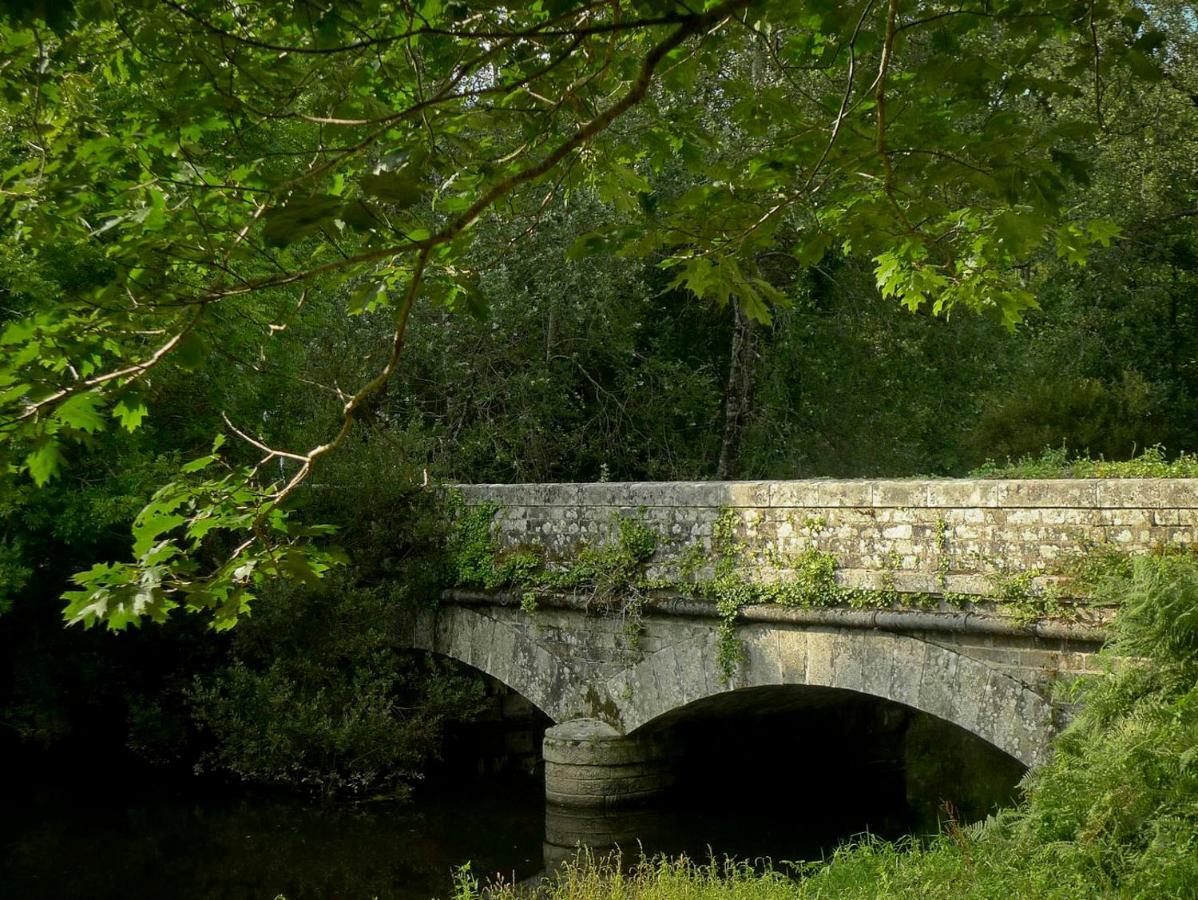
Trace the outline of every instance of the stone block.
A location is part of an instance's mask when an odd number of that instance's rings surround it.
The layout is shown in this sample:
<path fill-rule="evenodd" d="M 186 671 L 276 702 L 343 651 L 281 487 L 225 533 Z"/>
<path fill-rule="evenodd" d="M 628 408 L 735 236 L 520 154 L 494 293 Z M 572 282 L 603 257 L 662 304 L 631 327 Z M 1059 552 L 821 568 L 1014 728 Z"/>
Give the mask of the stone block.
<path fill-rule="evenodd" d="M 1178 526 L 1182 524 L 1182 514 L 1181 510 L 1175 509 L 1158 509 L 1152 511 L 1152 524 L 1156 526 Z"/>
<path fill-rule="evenodd" d="M 817 484 L 819 503 L 821 507 L 873 507 L 873 483 L 866 481 L 822 481 Z"/>
<path fill-rule="evenodd" d="M 958 679 L 960 658 L 958 654 L 929 643 L 920 685 L 918 708 L 930 714 L 952 722 L 958 721 L 957 712 L 959 689 Z"/>
<path fill-rule="evenodd" d="M 458 657 L 478 669 L 485 671 L 488 664 L 496 630 L 500 630 L 506 626 L 497 625 L 494 619 L 484 616 L 477 616 L 474 621 L 470 633 L 469 647 L 465 655 Z"/>
<path fill-rule="evenodd" d="M 741 507 L 766 508 L 770 506 L 770 482 L 759 481 L 724 482 L 725 494 L 720 505 L 731 507 Z"/>
<path fill-rule="evenodd" d="M 635 482 L 624 484 L 620 504 L 632 507 L 660 507 L 669 508 L 695 505 L 691 496 L 697 491 L 702 491 L 704 486 L 700 483 L 644 482 Z"/>
<path fill-rule="evenodd" d="M 1153 541 L 1162 541 L 1166 543 L 1195 544 L 1198 540 L 1198 528 L 1190 527 L 1181 527 L 1179 528 L 1163 528 L 1156 531 L 1153 537 Z"/>
<path fill-rule="evenodd" d="M 870 632 L 863 643 L 868 643 L 861 658 L 860 677 L 860 690 L 869 695 L 881 697 L 889 697 L 893 680 L 893 676 L 900 645 L 909 639 L 882 632 Z"/>
<path fill-rule="evenodd" d="M 1098 524 L 1104 526 L 1123 526 L 1137 528 L 1145 528 L 1154 524 L 1154 516 L 1160 512 L 1146 509 L 1116 508 L 1106 508 L 1098 511 Z"/>
<path fill-rule="evenodd" d="M 774 507 L 799 508 L 811 508 L 819 506 L 819 481 L 811 480 L 803 481 L 789 481 L 771 482 L 769 488 L 769 506 Z"/>
<path fill-rule="evenodd" d="M 1169 507 L 1188 510 L 1198 510 L 1198 479 L 1161 479 L 1157 481 L 1159 496 L 1159 506 L 1163 508 Z"/>
<path fill-rule="evenodd" d="M 1000 507 L 1066 507 L 1087 509 L 1098 506 L 1098 481 L 1073 479 L 1033 479 L 1029 480 L 1002 480 L 996 482 Z"/>
<path fill-rule="evenodd" d="M 926 507 L 929 501 L 928 482 L 919 480 L 885 480 L 873 482 L 871 504 L 874 508 L 890 507 L 895 508 Z"/>
<path fill-rule="evenodd" d="M 580 501 L 580 496 L 583 486 L 575 483 L 524 483 L 480 486 L 485 488 L 485 499 L 495 502 L 504 507 L 532 507 L 577 505 Z M 479 493 L 480 500 L 484 497 L 484 492 Z"/>
<path fill-rule="evenodd" d="M 1176 492 L 1167 489 L 1163 480 L 1151 479 L 1104 479 L 1097 482 L 1095 506 L 1108 509 L 1123 508 L 1172 508 L 1180 505 L 1176 500 L 1185 500 L 1193 489 Z M 1166 494 L 1170 495 L 1167 502 Z"/>
<path fill-rule="evenodd" d="M 642 801 L 658 794 L 673 783 L 665 747 L 659 739 L 623 735 L 611 725 L 597 720 L 585 719 L 568 722 L 547 730 L 543 743 L 546 795 L 549 802 L 572 807 L 616 807 Z"/>
<path fill-rule="evenodd" d="M 890 684 L 886 696 L 895 701 L 913 707 L 919 707 L 920 687 L 924 672 L 928 644 L 924 641 L 902 636 L 894 645 Z"/>
<path fill-rule="evenodd" d="M 1018 665 L 1027 669 L 1047 671 L 1055 671 L 1061 667 L 1061 655 L 1058 651 L 1042 649 L 1025 649 L 1019 651 Z"/>
<path fill-rule="evenodd" d="M 928 526 L 932 526 L 936 520 L 927 516 L 928 511 L 923 508 L 899 507 L 900 506 L 887 507 L 883 506 L 874 508 L 876 522 L 887 524 L 898 523 L 905 523 L 912 524 L 921 522 Z"/>
<path fill-rule="evenodd" d="M 660 710 L 665 711 L 684 705 L 687 699 L 683 691 L 682 681 L 676 653 L 677 643 L 676 640 L 646 660 L 645 665 L 654 682 L 654 691 L 660 702 Z M 642 698 L 634 694 L 634 703 L 639 704 Z"/>
<path fill-rule="evenodd" d="M 1034 508 L 1015 508 L 1008 511 L 1006 517 L 1006 522 L 1008 526 L 1023 526 L 1031 524 L 1040 524 L 1043 520 L 1043 509 L 1032 507 Z"/>
<path fill-rule="evenodd" d="M 773 665 L 766 665 L 762 667 L 767 677 L 772 676 L 775 665 L 777 673 L 776 680 L 754 681 L 755 684 L 808 684 L 808 661 L 809 633 L 796 629 L 777 629 L 774 634 L 776 660 Z"/>
<path fill-rule="evenodd" d="M 1000 505 L 998 485 L 998 481 L 979 479 L 933 480 L 927 483 L 927 505 L 932 508 L 962 508 L 995 507 Z"/>
<path fill-rule="evenodd" d="M 711 685 L 711 680 L 719 676 L 711 669 L 705 656 L 703 645 L 698 642 L 692 641 L 675 648 L 674 657 L 679 680 L 679 685 L 684 704 L 700 699 L 714 692 Z"/>
<path fill-rule="evenodd" d="M 834 649 L 835 631 L 823 629 L 813 630 L 807 632 L 804 684 L 820 686 L 834 686 Z"/>
<path fill-rule="evenodd" d="M 994 589 L 990 579 L 985 574 L 954 572 L 949 574 L 944 578 L 943 587 L 947 593 L 957 593 L 983 597 L 993 593 Z"/>
<path fill-rule="evenodd" d="M 598 482 L 579 485 L 578 505 L 594 517 L 604 514 L 603 509 L 609 507 L 636 506 L 631 494 L 632 483 L 624 482 Z"/>

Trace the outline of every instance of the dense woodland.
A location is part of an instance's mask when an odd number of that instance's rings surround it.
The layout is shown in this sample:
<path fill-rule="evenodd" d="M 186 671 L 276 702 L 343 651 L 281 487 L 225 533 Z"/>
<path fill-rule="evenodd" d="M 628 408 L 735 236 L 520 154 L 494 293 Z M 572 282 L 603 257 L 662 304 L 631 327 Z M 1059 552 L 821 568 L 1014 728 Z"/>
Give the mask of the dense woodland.
<path fill-rule="evenodd" d="M 504 8 L 471 3 L 205 3 L 10 4 L 0 21 L 0 645 L 0 745 L 47 759 L 126 758 L 340 797 L 405 792 L 438 754 L 443 730 L 474 715 L 482 690 L 472 674 L 401 650 L 387 627 L 407 604 L 432 602 L 449 575 L 438 482 L 960 475 L 1022 457 L 1169 458 L 1198 448 L 1198 29 L 1193 5 L 1180 2 L 903 2 L 541 3 Z"/>

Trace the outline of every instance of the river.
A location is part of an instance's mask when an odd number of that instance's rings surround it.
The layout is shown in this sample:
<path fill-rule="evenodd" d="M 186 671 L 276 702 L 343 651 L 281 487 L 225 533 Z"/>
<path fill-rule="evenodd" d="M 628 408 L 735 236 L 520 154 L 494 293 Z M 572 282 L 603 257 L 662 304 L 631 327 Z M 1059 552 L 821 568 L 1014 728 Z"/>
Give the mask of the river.
<path fill-rule="evenodd" d="M 98 771 L 94 778 L 70 784 L 8 785 L 0 825 L 0 896 L 18 898 L 179 898 L 387 898 L 424 900 L 449 894 L 452 869 L 469 861 L 475 876 L 501 875 L 518 881 L 534 876 L 559 857 L 562 844 L 586 835 L 609 834 L 635 850 L 638 840 L 646 851 L 785 860 L 818 857 L 855 827 L 833 808 L 745 807 L 708 798 L 614 816 L 545 809 L 541 786 L 535 779 L 473 782 L 468 787 L 430 792 L 410 803 L 324 804 L 197 781 Z"/>
<path fill-rule="evenodd" d="M 0 898 L 87 900 L 158 898 L 378 898 L 425 900 L 449 896 L 454 869 L 469 862 L 473 876 L 523 881 L 551 867 L 581 844 L 671 855 L 785 861 L 820 859 L 842 841 L 865 831 L 891 838 L 935 828 L 941 799 L 949 798 L 964 821 L 1010 801 L 1023 767 L 970 735 L 909 710 L 861 698 L 856 701 L 780 715 L 703 719 L 677 728 L 679 786 L 654 807 L 610 813 L 547 808 L 540 778 L 478 774 L 481 734 L 448 742 L 461 752 L 418 788 L 411 802 L 325 803 L 188 775 L 87 758 L 81 750 L 57 762 L 37 757 L 5 766 L 0 788 Z"/>

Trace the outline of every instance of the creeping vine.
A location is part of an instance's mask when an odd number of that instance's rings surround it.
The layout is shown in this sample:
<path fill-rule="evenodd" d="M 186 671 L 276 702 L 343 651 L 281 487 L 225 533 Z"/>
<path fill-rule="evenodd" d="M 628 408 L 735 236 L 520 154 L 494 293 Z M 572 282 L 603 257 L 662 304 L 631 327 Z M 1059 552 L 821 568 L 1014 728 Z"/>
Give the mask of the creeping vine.
<path fill-rule="evenodd" d="M 489 502 L 466 508 L 459 501 L 451 540 L 452 580 L 457 587 L 519 590 L 524 612 L 536 612 L 538 592 L 584 592 L 601 610 L 621 616 L 630 650 L 638 650 L 645 602 L 652 592 L 672 592 L 711 602 L 718 617 L 717 662 L 722 680 L 730 683 L 747 654 L 735 628 L 746 606 L 771 605 L 795 608 L 908 609 L 960 608 L 984 598 L 948 591 L 949 558 L 946 522 L 939 521 L 934 533 L 937 592 L 899 591 L 895 577 L 902 559 L 893 550 L 883 557 L 880 589 L 849 586 L 838 581 L 836 557 L 811 543 L 789 554 L 772 549 L 755 551 L 741 533 L 747 524 L 734 509 L 722 509 L 712 524 L 709 548 L 700 539 L 677 546 L 670 556 L 670 574 L 650 576 L 650 568 L 667 539 L 643 520 L 643 513 L 613 516 L 611 541 L 578 544 L 569 558 L 554 559 L 537 543 L 502 548 L 491 528 L 500 506 Z M 1052 574 L 1042 568 L 1007 572 L 995 564 L 989 596 L 1024 625 L 1047 617 L 1070 618 L 1083 605 L 1101 579 L 1127 565 L 1125 556 L 1109 547 L 1087 549 L 1073 558 L 1064 559 Z M 776 571 L 776 578 L 754 577 L 755 563 L 764 560 Z M 1043 581 L 1050 574 L 1069 581 L 1071 598 L 1067 603 L 1059 585 Z M 825 524 L 808 520 L 803 531 L 813 541 Z"/>

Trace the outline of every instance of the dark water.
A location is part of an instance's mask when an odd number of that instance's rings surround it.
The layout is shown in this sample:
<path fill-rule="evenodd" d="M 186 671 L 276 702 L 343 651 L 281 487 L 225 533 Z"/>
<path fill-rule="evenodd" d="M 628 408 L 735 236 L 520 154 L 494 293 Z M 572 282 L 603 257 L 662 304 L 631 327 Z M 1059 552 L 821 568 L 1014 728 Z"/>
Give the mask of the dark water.
<path fill-rule="evenodd" d="M 404 805 L 392 804 L 358 808 L 319 805 L 288 798 L 205 787 L 196 783 L 155 783 L 128 776 L 104 785 L 105 772 L 96 772 L 101 786 L 8 785 L 0 814 L 0 898 L 275 898 L 392 898 L 411 900 L 448 896 L 453 868 L 469 861 L 476 876 L 500 875 L 518 881 L 535 875 L 567 853 L 576 841 L 620 844 L 635 853 L 639 843 L 645 850 L 785 859 L 810 858 L 833 846 L 851 824 L 829 808 L 747 808 L 700 796 L 675 800 L 669 808 L 631 811 L 618 816 L 544 808 L 542 785 L 534 780 L 478 784 Z"/>
<path fill-rule="evenodd" d="M 233 898 L 382 897 L 414 900 L 447 895 L 451 868 L 471 859 L 475 870 L 525 878 L 541 870 L 544 811 L 538 784 L 493 785 L 441 796 L 436 802 L 356 808 L 314 804 L 292 799 L 203 788 L 193 783 L 147 785 L 143 780 L 124 780 L 112 789 L 11 788 L 0 812 L 0 898 Z"/>
<path fill-rule="evenodd" d="M 11 898 L 122 898 L 385 898 L 423 900 L 450 896 L 453 869 L 468 862 L 475 877 L 523 881 L 573 855 L 579 843 L 604 850 L 618 844 L 629 857 L 643 852 L 781 862 L 818 859 L 844 840 L 865 831 L 891 838 L 933 828 L 938 802 L 948 797 L 966 821 L 1010 800 L 1021 766 L 975 739 L 929 720 L 861 702 L 781 716 L 681 722 L 675 731 L 677 788 L 656 807 L 612 813 L 545 808 L 543 783 L 535 778 L 476 778 L 445 772 L 410 804 L 327 805 L 182 777 L 166 780 L 118 765 L 86 764 L 34 760 L 6 765 L 0 781 L 0 900 Z"/>

